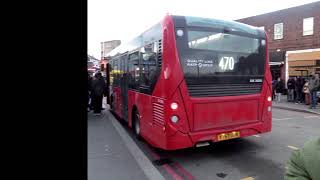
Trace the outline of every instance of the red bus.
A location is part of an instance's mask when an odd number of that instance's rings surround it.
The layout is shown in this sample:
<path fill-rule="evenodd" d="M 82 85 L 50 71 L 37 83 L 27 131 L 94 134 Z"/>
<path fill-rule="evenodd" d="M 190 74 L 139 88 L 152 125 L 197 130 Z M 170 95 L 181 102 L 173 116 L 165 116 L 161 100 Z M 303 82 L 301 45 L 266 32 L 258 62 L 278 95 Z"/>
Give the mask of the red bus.
<path fill-rule="evenodd" d="M 109 53 L 110 58 L 108 70 L 108 74 L 110 89 L 110 108 L 117 116 L 127 122 L 137 136 L 142 138 L 155 147 L 167 150 L 172 150 L 205 145 L 214 142 L 236 138 L 244 137 L 271 131 L 271 106 L 272 86 L 268 58 L 267 36 L 264 30 L 238 22 L 194 17 L 166 15 L 162 21 L 129 42 L 121 45 Z"/>

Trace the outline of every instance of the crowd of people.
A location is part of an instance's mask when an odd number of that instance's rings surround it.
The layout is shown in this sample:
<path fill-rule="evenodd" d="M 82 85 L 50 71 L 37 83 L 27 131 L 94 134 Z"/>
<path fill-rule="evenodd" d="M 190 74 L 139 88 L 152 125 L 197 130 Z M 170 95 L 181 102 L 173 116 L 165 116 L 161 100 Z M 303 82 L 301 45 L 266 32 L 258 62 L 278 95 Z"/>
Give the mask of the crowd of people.
<path fill-rule="evenodd" d="M 105 80 L 103 77 L 101 72 L 96 72 L 94 76 L 92 78 L 90 74 L 88 74 L 88 112 L 92 110 L 94 115 L 101 115 L 101 110 L 105 110 L 104 109 L 102 105 L 103 96 L 104 98 L 107 94 L 107 88 Z"/>
<path fill-rule="evenodd" d="M 320 91 L 320 85 L 319 74 L 313 74 L 308 77 L 310 78 L 296 77 L 290 78 L 287 82 L 287 101 L 289 102 L 293 102 L 297 104 L 299 104 L 303 103 L 309 105 L 310 105 L 309 109 L 315 109 L 318 102 L 317 92 Z M 280 102 L 281 100 L 281 94 L 283 94 L 285 90 L 285 83 L 280 77 L 272 82 L 273 86 L 273 95 L 272 99 L 277 101 Z"/>

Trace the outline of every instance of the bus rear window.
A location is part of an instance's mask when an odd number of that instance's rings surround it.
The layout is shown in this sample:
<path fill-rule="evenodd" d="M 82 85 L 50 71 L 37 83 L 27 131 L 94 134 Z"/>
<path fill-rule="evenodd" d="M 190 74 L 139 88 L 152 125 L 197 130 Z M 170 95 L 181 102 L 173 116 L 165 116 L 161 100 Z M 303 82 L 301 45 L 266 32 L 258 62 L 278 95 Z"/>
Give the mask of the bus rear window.
<path fill-rule="evenodd" d="M 258 39 L 242 36 L 231 34 L 227 34 L 219 32 L 194 31 L 188 31 L 188 47 L 192 49 L 201 49 L 205 50 L 222 51 L 232 52 L 243 53 L 256 53 L 258 52 L 259 44 L 259 39 Z"/>
<path fill-rule="evenodd" d="M 192 26 L 213 28 L 224 29 L 228 29 L 232 31 L 234 31 L 246 33 L 253 35 L 258 35 L 258 32 L 255 27 L 241 23 L 236 22 L 234 21 L 230 21 L 207 18 L 191 17 L 185 17 L 187 27 L 188 26 Z"/>

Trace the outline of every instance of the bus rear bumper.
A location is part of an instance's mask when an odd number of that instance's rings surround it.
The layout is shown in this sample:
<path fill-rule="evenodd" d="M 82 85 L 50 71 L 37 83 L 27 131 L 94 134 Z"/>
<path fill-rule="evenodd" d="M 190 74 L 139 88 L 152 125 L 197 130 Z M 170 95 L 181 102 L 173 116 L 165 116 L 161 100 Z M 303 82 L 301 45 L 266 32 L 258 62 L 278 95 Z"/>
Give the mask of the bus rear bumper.
<path fill-rule="evenodd" d="M 185 134 L 179 131 L 175 131 L 177 132 L 173 135 L 167 138 L 167 145 L 165 149 L 168 150 L 174 150 L 188 148 L 193 146 L 194 144 L 191 139 L 189 135 L 187 134 Z"/>
<path fill-rule="evenodd" d="M 249 124 L 232 128 L 225 128 L 221 129 L 200 131 L 198 132 L 193 132 L 189 133 L 190 138 L 191 138 L 195 145 L 196 143 L 206 141 L 217 142 L 218 140 L 217 138 L 219 134 L 225 133 L 236 132 L 240 132 L 240 138 L 268 132 L 272 131 L 271 130 L 271 127 L 264 126 L 266 125 L 260 121 L 259 123 Z"/>
<path fill-rule="evenodd" d="M 240 138 L 268 132 L 272 131 L 271 130 L 271 126 L 267 126 L 262 122 L 258 122 L 260 123 L 249 124 L 232 128 L 229 128 L 206 130 L 195 132 L 191 132 L 187 134 L 177 131 L 171 136 L 167 138 L 165 150 L 174 150 L 193 147 L 197 144 L 203 142 L 218 142 L 217 136 L 222 133 L 227 133 L 236 131 L 240 132 Z"/>

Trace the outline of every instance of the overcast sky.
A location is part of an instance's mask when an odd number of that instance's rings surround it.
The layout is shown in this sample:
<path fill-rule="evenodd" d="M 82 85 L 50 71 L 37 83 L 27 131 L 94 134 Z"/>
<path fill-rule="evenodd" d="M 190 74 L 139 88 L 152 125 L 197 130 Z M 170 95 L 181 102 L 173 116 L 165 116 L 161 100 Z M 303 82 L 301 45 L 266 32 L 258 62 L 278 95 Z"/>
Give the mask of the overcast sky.
<path fill-rule="evenodd" d="M 101 42 L 106 41 L 120 39 L 122 42 L 130 40 L 158 22 L 168 13 L 176 15 L 184 15 L 214 18 L 221 19 L 233 20 L 265 13 L 318 1 L 319 0 L 88 0 L 88 54 L 100 59 L 101 57 Z"/>

